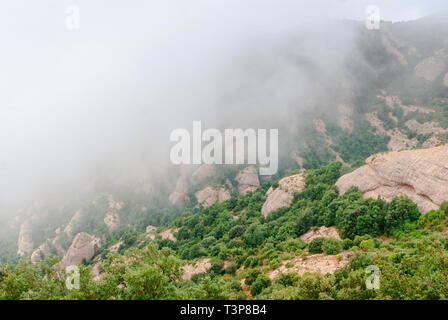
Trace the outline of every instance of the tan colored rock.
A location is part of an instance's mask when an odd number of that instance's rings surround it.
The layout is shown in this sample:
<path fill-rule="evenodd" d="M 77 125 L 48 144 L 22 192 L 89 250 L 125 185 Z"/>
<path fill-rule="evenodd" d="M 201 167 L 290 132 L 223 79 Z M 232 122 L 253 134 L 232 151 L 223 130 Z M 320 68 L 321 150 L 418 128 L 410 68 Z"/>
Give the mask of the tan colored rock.
<path fill-rule="evenodd" d="M 417 132 L 417 134 L 444 134 L 448 133 L 448 129 L 445 129 L 441 127 L 435 122 L 425 122 L 422 124 L 417 121 L 418 120 L 412 119 L 410 120 L 409 120 L 405 123 L 408 128 L 412 130 Z"/>
<path fill-rule="evenodd" d="M 186 179 L 183 175 L 178 179 L 175 190 L 169 195 L 169 201 L 174 205 L 181 205 L 185 202 L 184 201 L 188 199 L 187 192 L 187 184 Z"/>
<path fill-rule="evenodd" d="M 300 239 L 307 243 L 308 243 L 315 239 L 316 238 L 333 238 L 339 240 L 341 240 L 339 233 L 339 232 L 336 227 L 333 226 L 328 228 L 324 226 L 320 226 L 315 232 L 312 227 L 308 232 L 307 232 L 301 236 L 300 235 Z"/>
<path fill-rule="evenodd" d="M 169 229 L 165 231 L 160 233 L 162 240 L 167 240 L 167 239 L 172 241 L 175 242 L 177 241 L 177 239 L 174 235 L 173 232 L 176 233 L 180 230 L 177 228 L 174 229 Z"/>
<path fill-rule="evenodd" d="M 146 228 L 146 233 L 152 233 L 156 231 L 157 229 L 157 227 L 150 225 L 149 224 Z"/>
<path fill-rule="evenodd" d="M 282 207 L 286 207 L 290 205 L 293 199 L 295 193 L 300 193 L 305 186 L 305 176 L 301 174 L 289 176 L 284 178 L 279 181 L 279 187 L 274 190 L 272 187 L 266 192 L 267 198 L 265 202 L 262 207 L 261 212 L 265 218 L 269 213 Z"/>
<path fill-rule="evenodd" d="M 123 245 L 123 241 L 120 241 L 118 242 L 113 245 L 109 247 L 108 251 L 113 253 L 118 251 L 121 245 L 122 243 Z"/>
<path fill-rule="evenodd" d="M 198 261 L 197 262 L 188 264 L 182 267 L 183 271 L 184 269 L 184 274 L 182 275 L 182 279 L 185 280 L 190 280 L 193 275 L 207 272 L 210 268 L 211 267 L 210 258 L 203 258 Z"/>
<path fill-rule="evenodd" d="M 381 198 L 387 201 L 391 201 L 395 197 L 405 195 L 417 204 L 420 211 L 424 213 L 430 210 L 438 208 L 443 200 L 448 200 L 448 145 L 443 145 L 438 147 L 426 149 L 398 151 L 377 154 L 370 157 L 366 160 L 366 164 L 352 172 L 341 177 L 336 183 L 340 194 L 344 193 L 352 186 L 356 186 L 363 194 L 365 198 Z"/>
<path fill-rule="evenodd" d="M 230 190 L 232 186 L 229 180 L 225 185 L 218 186 L 216 187 L 208 186 L 203 189 L 196 192 L 195 196 L 199 205 L 202 205 L 205 209 L 211 206 L 217 201 L 222 202 L 231 198 Z"/>
<path fill-rule="evenodd" d="M 245 195 L 245 194 L 258 188 L 260 184 L 257 171 L 255 167 L 253 166 L 249 166 L 244 169 L 238 172 L 238 173 L 235 178 L 235 179 L 238 183 L 238 190 L 241 195 Z"/>
<path fill-rule="evenodd" d="M 103 221 L 106 225 L 108 229 L 109 234 L 113 234 L 111 233 L 118 228 L 120 224 L 120 219 L 118 214 L 116 213 L 109 213 L 111 212 L 107 213 Z"/>
<path fill-rule="evenodd" d="M 31 257 L 31 261 L 33 264 L 37 264 L 38 263 L 43 259 L 41 258 L 45 259 L 51 254 L 51 250 L 48 244 L 46 243 L 45 243 L 41 245 L 32 253 Z"/>
<path fill-rule="evenodd" d="M 71 219 L 69 223 L 64 230 L 64 232 L 70 239 L 73 238 L 73 233 L 75 229 L 77 224 L 79 223 L 81 219 L 83 214 L 82 210 L 78 210 L 75 214 Z"/>
<path fill-rule="evenodd" d="M 58 256 L 62 257 L 66 254 L 66 250 L 61 246 L 60 241 L 60 236 L 58 235 L 53 239 L 52 243 L 55 248 L 56 248 L 56 253 L 57 251 Z M 59 234 L 58 232 L 57 234 Z"/>
<path fill-rule="evenodd" d="M 94 255 L 94 249 L 95 245 L 100 246 L 101 244 L 101 240 L 95 237 L 84 232 L 79 232 L 75 237 L 71 245 L 66 254 L 63 258 L 60 264 L 62 268 L 72 265 L 78 265 L 82 263 L 85 258 L 86 261 L 90 261 Z"/>
<path fill-rule="evenodd" d="M 333 274 L 337 270 L 342 268 L 347 265 L 348 261 L 347 255 L 342 253 L 338 255 L 333 255 L 317 254 L 306 256 L 298 256 L 290 260 L 282 261 L 276 269 L 267 273 L 266 276 L 273 280 L 277 279 L 281 274 L 287 274 L 291 272 L 296 272 L 301 276 L 306 273 L 319 273 L 323 275 L 328 274 Z M 286 267 L 287 262 L 293 265 L 290 268 Z"/>
<path fill-rule="evenodd" d="M 21 256 L 25 255 L 32 252 L 34 244 L 33 241 L 31 234 L 32 230 L 31 225 L 28 221 L 24 221 L 21 225 L 19 233 L 18 245 L 18 249 L 17 254 Z"/>

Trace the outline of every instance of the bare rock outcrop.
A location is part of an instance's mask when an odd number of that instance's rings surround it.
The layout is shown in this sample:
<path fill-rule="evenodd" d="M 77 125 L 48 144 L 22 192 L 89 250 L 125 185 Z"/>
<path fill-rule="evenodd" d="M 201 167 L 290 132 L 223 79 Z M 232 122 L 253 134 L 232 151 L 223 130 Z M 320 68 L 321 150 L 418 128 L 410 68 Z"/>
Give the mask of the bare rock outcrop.
<path fill-rule="evenodd" d="M 29 221 L 24 221 L 21 225 L 19 233 L 18 244 L 18 249 L 17 254 L 21 256 L 32 252 L 34 244 L 33 241 L 31 234 L 32 230 L 31 229 L 31 225 Z"/>
<path fill-rule="evenodd" d="M 282 274 L 287 274 L 291 272 L 296 272 L 301 276 L 306 273 L 319 273 L 323 275 L 328 274 L 332 274 L 337 270 L 342 268 L 347 264 L 349 260 L 346 254 L 342 253 L 338 255 L 334 255 L 316 254 L 303 257 L 302 256 L 298 256 L 292 259 L 281 262 L 276 269 L 267 273 L 266 276 L 273 280 L 277 278 Z M 287 264 L 292 265 L 291 267 L 288 267 Z"/>
<path fill-rule="evenodd" d="M 42 259 L 46 259 L 51 253 L 51 250 L 48 244 L 46 243 L 45 243 L 41 245 L 32 253 L 31 257 L 31 261 L 34 265 L 35 264 L 39 263 Z"/>
<path fill-rule="evenodd" d="M 356 186 L 363 194 L 365 198 L 380 198 L 389 201 L 396 197 L 404 195 L 414 201 L 418 206 L 419 210 L 423 213 L 439 207 L 443 200 L 448 200 L 448 145 L 425 149 L 387 152 L 374 155 L 368 158 L 365 165 L 348 174 L 340 177 L 336 183 L 340 194 L 344 193 L 352 186 Z"/>
<path fill-rule="evenodd" d="M 184 201 L 188 199 L 187 192 L 187 182 L 185 177 L 181 176 L 178 180 L 175 189 L 169 196 L 169 201 L 174 205 L 182 205 Z"/>
<path fill-rule="evenodd" d="M 295 193 L 300 193 L 305 186 L 305 176 L 302 174 L 300 174 L 289 176 L 284 178 L 279 181 L 279 186 L 274 190 L 272 187 L 266 192 L 267 198 L 261 209 L 261 212 L 265 218 L 269 213 L 282 207 L 285 207 L 290 205 L 293 199 Z"/>
<path fill-rule="evenodd" d="M 202 205 L 205 209 L 211 206 L 217 201 L 222 202 L 231 198 L 230 191 L 232 187 L 231 183 L 227 180 L 226 184 L 214 187 L 208 186 L 203 189 L 196 192 L 195 195 L 197 201 L 199 205 Z"/>
<path fill-rule="evenodd" d="M 68 225 L 65 227 L 64 232 L 69 238 L 73 238 L 73 234 L 77 225 L 80 221 L 82 218 L 83 213 L 82 210 L 78 210 L 71 219 Z"/>
<path fill-rule="evenodd" d="M 333 238 L 339 240 L 341 240 L 339 233 L 339 232 L 336 227 L 333 226 L 329 227 L 322 226 L 315 230 L 311 229 L 304 234 L 300 236 L 300 239 L 307 243 L 308 243 L 315 239 L 316 238 Z"/>
<path fill-rule="evenodd" d="M 249 166 L 244 169 L 238 172 L 238 173 L 235 178 L 235 179 L 238 183 L 238 190 L 241 195 L 244 195 L 249 192 L 254 190 L 259 187 L 260 184 L 257 171 L 255 167 L 253 166 Z"/>
<path fill-rule="evenodd" d="M 90 261 L 94 255 L 95 245 L 100 246 L 101 244 L 101 240 L 94 236 L 88 234 L 84 232 L 79 232 L 75 237 L 70 247 L 60 263 L 62 268 L 72 265 L 76 265 L 81 264 L 83 260 Z"/>
<path fill-rule="evenodd" d="M 177 240 L 173 233 L 176 233 L 180 230 L 177 228 L 173 229 L 169 229 L 164 231 L 160 233 L 162 240 L 170 240 L 174 242 L 178 241 Z"/>
<path fill-rule="evenodd" d="M 118 214 L 109 212 L 110 213 L 107 213 L 104 219 L 104 223 L 105 223 L 108 229 L 109 234 L 110 234 L 119 227 L 120 223 L 120 219 Z"/>
<path fill-rule="evenodd" d="M 182 275 L 182 279 L 185 280 L 190 280 L 193 275 L 207 272 L 210 267 L 211 267 L 210 258 L 203 258 L 197 261 L 198 262 L 188 264 L 182 267 L 183 271 L 184 269 L 184 274 Z"/>

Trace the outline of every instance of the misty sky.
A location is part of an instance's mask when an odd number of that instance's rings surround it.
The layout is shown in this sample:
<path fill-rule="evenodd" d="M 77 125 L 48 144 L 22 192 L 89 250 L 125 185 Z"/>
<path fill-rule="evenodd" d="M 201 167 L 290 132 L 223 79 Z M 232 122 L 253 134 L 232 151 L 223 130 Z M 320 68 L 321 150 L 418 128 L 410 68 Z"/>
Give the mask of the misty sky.
<path fill-rule="evenodd" d="M 133 164 L 136 157 L 149 167 L 156 168 L 168 160 L 167 144 L 170 131 L 191 121 L 213 119 L 220 116 L 219 87 L 234 61 L 251 50 L 263 50 L 321 22 L 336 19 L 364 19 L 366 5 L 375 4 L 381 9 L 381 19 L 396 21 L 415 19 L 448 8 L 446 1 L 385 0 L 381 1 L 348 0 L 318 1 L 280 0 L 123 1 L 99 0 L 62 1 L 58 0 L 27 1 L 20 0 L 0 0 L 0 36 L 2 40 L 0 55 L 0 202 L 30 194 L 44 186 L 51 186 L 54 181 L 76 181 L 89 173 L 92 165 L 108 167 L 130 175 L 139 175 L 142 168 Z M 73 4 L 80 8 L 80 30 L 66 29 L 66 8 Z M 287 84 L 297 75 L 281 73 L 278 78 Z M 274 64 L 270 67 L 288 70 L 288 65 Z M 349 41 L 341 38 L 336 46 L 347 46 Z M 271 116 L 285 117 L 281 109 Z M 318 33 L 325 39 L 326 31 L 324 26 Z M 278 93 L 287 98 L 293 93 L 281 91 Z"/>

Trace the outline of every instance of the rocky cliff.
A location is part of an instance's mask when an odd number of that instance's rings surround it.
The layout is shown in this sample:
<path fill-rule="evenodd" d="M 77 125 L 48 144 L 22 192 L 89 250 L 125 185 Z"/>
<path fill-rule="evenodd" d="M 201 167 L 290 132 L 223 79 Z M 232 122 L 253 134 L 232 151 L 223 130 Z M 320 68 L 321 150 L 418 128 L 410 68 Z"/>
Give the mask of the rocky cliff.
<path fill-rule="evenodd" d="M 387 152 L 374 155 L 368 158 L 365 165 L 348 174 L 341 177 L 336 183 L 340 194 L 344 193 L 352 186 L 356 186 L 363 193 L 364 197 L 378 198 L 379 197 L 387 201 L 391 200 L 395 197 L 404 195 L 414 201 L 418 206 L 419 210 L 423 213 L 439 207 L 443 200 L 448 200 L 448 145 L 444 145 L 438 147 L 416 150 L 410 150 Z"/>
<path fill-rule="evenodd" d="M 94 255 L 95 245 L 100 246 L 101 244 L 101 240 L 95 237 L 84 232 L 79 232 L 75 237 L 70 247 L 61 262 L 61 267 L 64 268 L 71 265 L 76 265 L 81 264 L 83 260 L 90 261 Z"/>
<path fill-rule="evenodd" d="M 266 192 L 267 198 L 265 202 L 262 207 L 261 212 L 265 218 L 272 211 L 276 210 L 282 207 L 289 206 L 293 199 L 294 194 L 302 191 L 305 186 L 305 176 L 302 174 L 298 174 L 296 175 L 289 176 L 280 180 L 278 184 L 278 188 L 274 189 L 272 187 Z"/>

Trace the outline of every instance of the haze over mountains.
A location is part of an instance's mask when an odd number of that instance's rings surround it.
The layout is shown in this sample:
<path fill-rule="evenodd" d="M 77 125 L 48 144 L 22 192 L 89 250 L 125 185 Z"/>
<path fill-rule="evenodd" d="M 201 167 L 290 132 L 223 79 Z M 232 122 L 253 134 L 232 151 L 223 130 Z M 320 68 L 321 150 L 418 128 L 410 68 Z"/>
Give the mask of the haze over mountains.
<path fill-rule="evenodd" d="M 54 255 L 59 259 L 53 266 L 86 265 L 97 283 L 111 276 L 108 254 L 117 254 L 123 265 L 134 266 L 127 254 L 133 250 L 149 250 L 151 258 L 165 253 L 162 248 L 170 248 L 184 271 L 183 281 L 201 281 L 197 275 L 213 271 L 217 277 L 227 272 L 238 282 L 235 298 L 276 297 L 275 292 L 261 291 L 271 286 L 263 276 L 253 276 L 257 286 L 250 284 L 251 272 L 262 272 L 272 282 L 292 270 L 301 276 L 309 271 L 330 274 L 352 265 L 352 256 L 359 251 L 369 252 L 382 247 L 396 253 L 387 240 L 378 237 L 412 228 L 428 227 L 444 239 L 446 232 L 445 217 L 430 218 L 444 212 L 444 200 L 448 201 L 446 143 L 448 139 L 448 13 L 440 13 L 412 21 L 391 23 L 382 20 L 380 30 L 368 30 L 361 21 L 321 18 L 281 23 L 274 28 L 257 28 L 266 23 L 256 19 L 233 29 L 227 24 L 208 31 L 187 18 L 158 38 L 144 28 L 144 17 L 140 16 L 112 39 L 100 39 L 102 27 L 93 28 L 93 33 L 83 40 L 84 25 L 78 34 L 70 34 L 73 44 L 54 61 L 48 60 L 36 74 L 47 76 L 28 79 L 31 89 L 24 94 L 13 93 L 15 79 L 5 87 L 11 89 L 4 99 L 11 104 L 0 110 L 9 120 L 0 121 L 10 138 L 0 143 L 5 156 L 1 160 L 0 207 L 0 264 L 18 264 L 20 259 L 29 259 L 34 266 Z M 218 165 L 174 166 L 169 159 L 169 132 L 180 127 L 190 130 L 193 120 L 201 120 L 206 128 L 279 128 L 279 170 L 274 176 L 259 176 L 257 165 Z M 128 30 L 139 30 L 119 45 L 117 39 L 125 40 Z M 150 22 L 155 26 L 164 25 L 162 20 Z M 89 30 L 92 21 L 87 19 L 85 29 Z M 124 295 L 115 291 L 108 298 Z M 35 102 L 44 106 L 33 111 Z M 395 295 L 384 291 L 382 298 Z M 270 256 L 274 249 L 282 253 Z M 282 254 L 294 255 L 282 260 Z"/>

